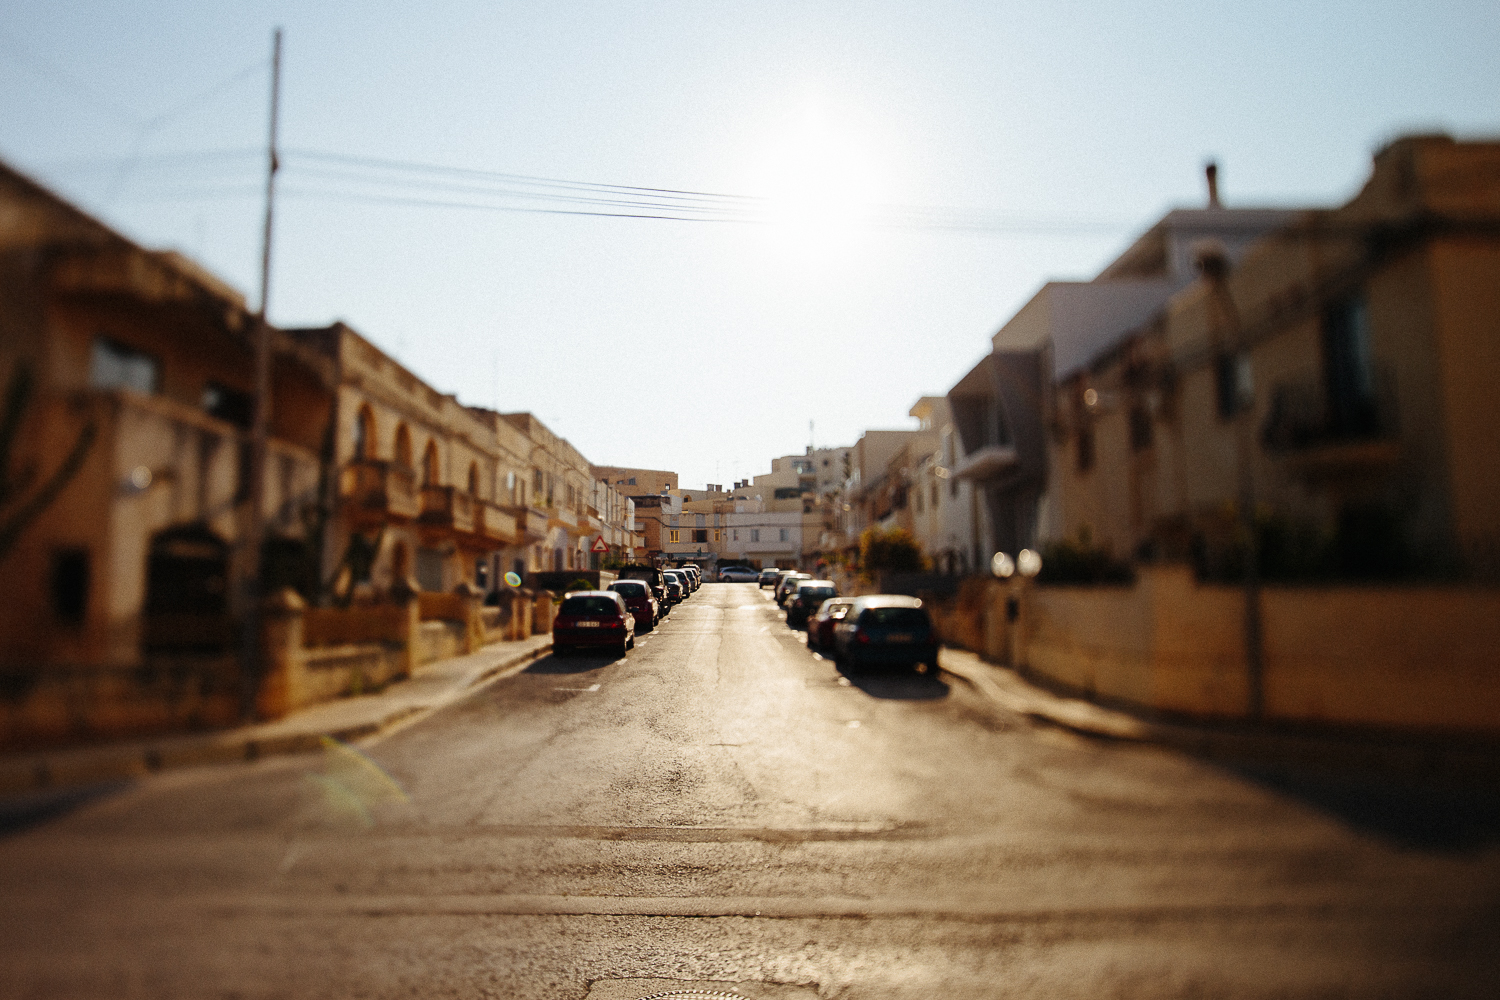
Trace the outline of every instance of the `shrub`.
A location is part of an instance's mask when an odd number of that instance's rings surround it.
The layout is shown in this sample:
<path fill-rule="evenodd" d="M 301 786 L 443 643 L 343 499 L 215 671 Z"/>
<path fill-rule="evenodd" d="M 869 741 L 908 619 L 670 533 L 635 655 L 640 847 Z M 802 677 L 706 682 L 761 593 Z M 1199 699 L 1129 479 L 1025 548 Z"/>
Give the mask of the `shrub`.
<path fill-rule="evenodd" d="M 919 545 L 907 530 L 898 528 L 882 531 L 870 527 L 860 536 L 860 565 L 863 572 L 871 575 L 883 572 L 920 572 L 926 569 L 926 561 Z"/>

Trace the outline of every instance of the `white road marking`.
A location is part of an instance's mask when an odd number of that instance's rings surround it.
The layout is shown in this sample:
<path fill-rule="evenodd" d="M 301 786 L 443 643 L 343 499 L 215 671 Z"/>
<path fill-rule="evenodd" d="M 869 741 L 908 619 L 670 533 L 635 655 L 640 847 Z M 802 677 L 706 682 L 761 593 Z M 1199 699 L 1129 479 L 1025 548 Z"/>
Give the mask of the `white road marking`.
<path fill-rule="evenodd" d="M 860 720 L 851 720 L 846 723 L 848 728 L 860 728 L 861 724 Z"/>
<path fill-rule="evenodd" d="M 562 687 L 556 688 L 556 690 L 588 692 L 598 692 L 601 688 L 601 683 L 596 683 L 586 688 Z"/>

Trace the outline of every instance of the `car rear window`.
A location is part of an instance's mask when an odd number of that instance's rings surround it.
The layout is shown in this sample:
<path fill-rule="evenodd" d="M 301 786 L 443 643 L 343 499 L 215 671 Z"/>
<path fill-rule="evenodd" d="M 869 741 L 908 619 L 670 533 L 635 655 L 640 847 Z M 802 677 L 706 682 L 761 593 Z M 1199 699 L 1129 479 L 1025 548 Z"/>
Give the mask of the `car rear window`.
<path fill-rule="evenodd" d="M 837 596 L 836 588 L 810 588 L 804 587 L 799 590 L 799 597 L 821 601 Z"/>
<path fill-rule="evenodd" d="M 881 628 L 926 629 L 930 624 L 926 611 L 916 608 L 886 607 L 867 609 L 861 616 L 862 624 Z"/>
<path fill-rule="evenodd" d="M 565 598 L 560 609 L 560 614 L 569 615 L 610 615 L 619 613 L 619 607 L 615 600 L 607 597 L 599 596 Z"/>
<path fill-rule="evenodd" d="M 638 582 L 632 582 L 624 583 L 618 582 L 611 585 L 609 589 L 618 593 L 627 598 L 638 598 L 646 596 L 646 584 Z"/>

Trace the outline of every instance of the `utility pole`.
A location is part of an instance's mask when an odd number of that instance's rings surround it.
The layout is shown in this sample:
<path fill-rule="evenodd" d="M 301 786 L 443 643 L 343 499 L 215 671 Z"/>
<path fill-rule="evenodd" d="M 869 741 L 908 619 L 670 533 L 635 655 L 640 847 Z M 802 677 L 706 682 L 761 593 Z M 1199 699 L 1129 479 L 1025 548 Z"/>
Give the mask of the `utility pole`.
<path fill-rule="evenodd" d="M 1236 454 L 1238 526 L 1244 548 L 1243 587 L 1243 623 L 1245 644 L 1247 716 L 1258 720 L 1264 715 L 1264 661 L 1258 526 L 1255 520 L 1256 494 L 1254 472 L 1255 450 L 1253 376 L 1242 324 L 1228 284 L 1229 260 L 1223 253 L 1205 256 L 1199 264 L 1209 285 L 1213 309 L 1218 313 L 1214 325 L 1220 333 L 1215 357 L 1217 390 L 1228 397 L 1235 434 Z"/>
<path fill-rule="evenodd" d="M 241 713 L 246 718 L 254 717 L 261 670 L 260 634 L 262 590 L 262 554 L 265 532 L 264 508 L 268 427 L 271 408 L 271 332 L 267 319 L 276 175 L 279 169 L 277 146 L 282 30 L 276 28 L 273 39 L 266 195 L 258 309 L 254 321 L 254 404 L 251 438 L 249 505 L 243 556 L 244 603 L 243 612 Z"/>

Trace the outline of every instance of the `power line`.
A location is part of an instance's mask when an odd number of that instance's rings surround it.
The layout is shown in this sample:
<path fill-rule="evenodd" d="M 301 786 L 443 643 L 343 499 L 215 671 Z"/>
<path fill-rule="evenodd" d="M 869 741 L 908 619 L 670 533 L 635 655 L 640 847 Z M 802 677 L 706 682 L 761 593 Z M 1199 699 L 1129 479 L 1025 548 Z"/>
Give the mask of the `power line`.
<path fill-rule="evenodd" d="M 654 186 L 599 182 L 340 154 L 294 147 L 280 154 L 288 195 L 299 200 L 420 208 L 664 221 L 765 225 L 800 220 L 797 209 L 766 196 Z M 835 223 L 863 229 L 1047 236 L 1117 235 L 1137 224 L 1133 220 L 1070 217 L 1023 216 L 939 206 L 877 204 L 844 213 L 837 204 L 827 212 Z M 113 159 L 103 158 L 59 164 L 57 169 L 90 171 L 124 167 L 185 179 L 184 174 L 208 174 L 203 183 L 133 194 L 130 201 L 239 199 L 249 194 L 242 169 L 265 154 L 254 150 L 220 150 Z M 812 204 L 810 213 L 816 217 L 822 207 Z"/>

